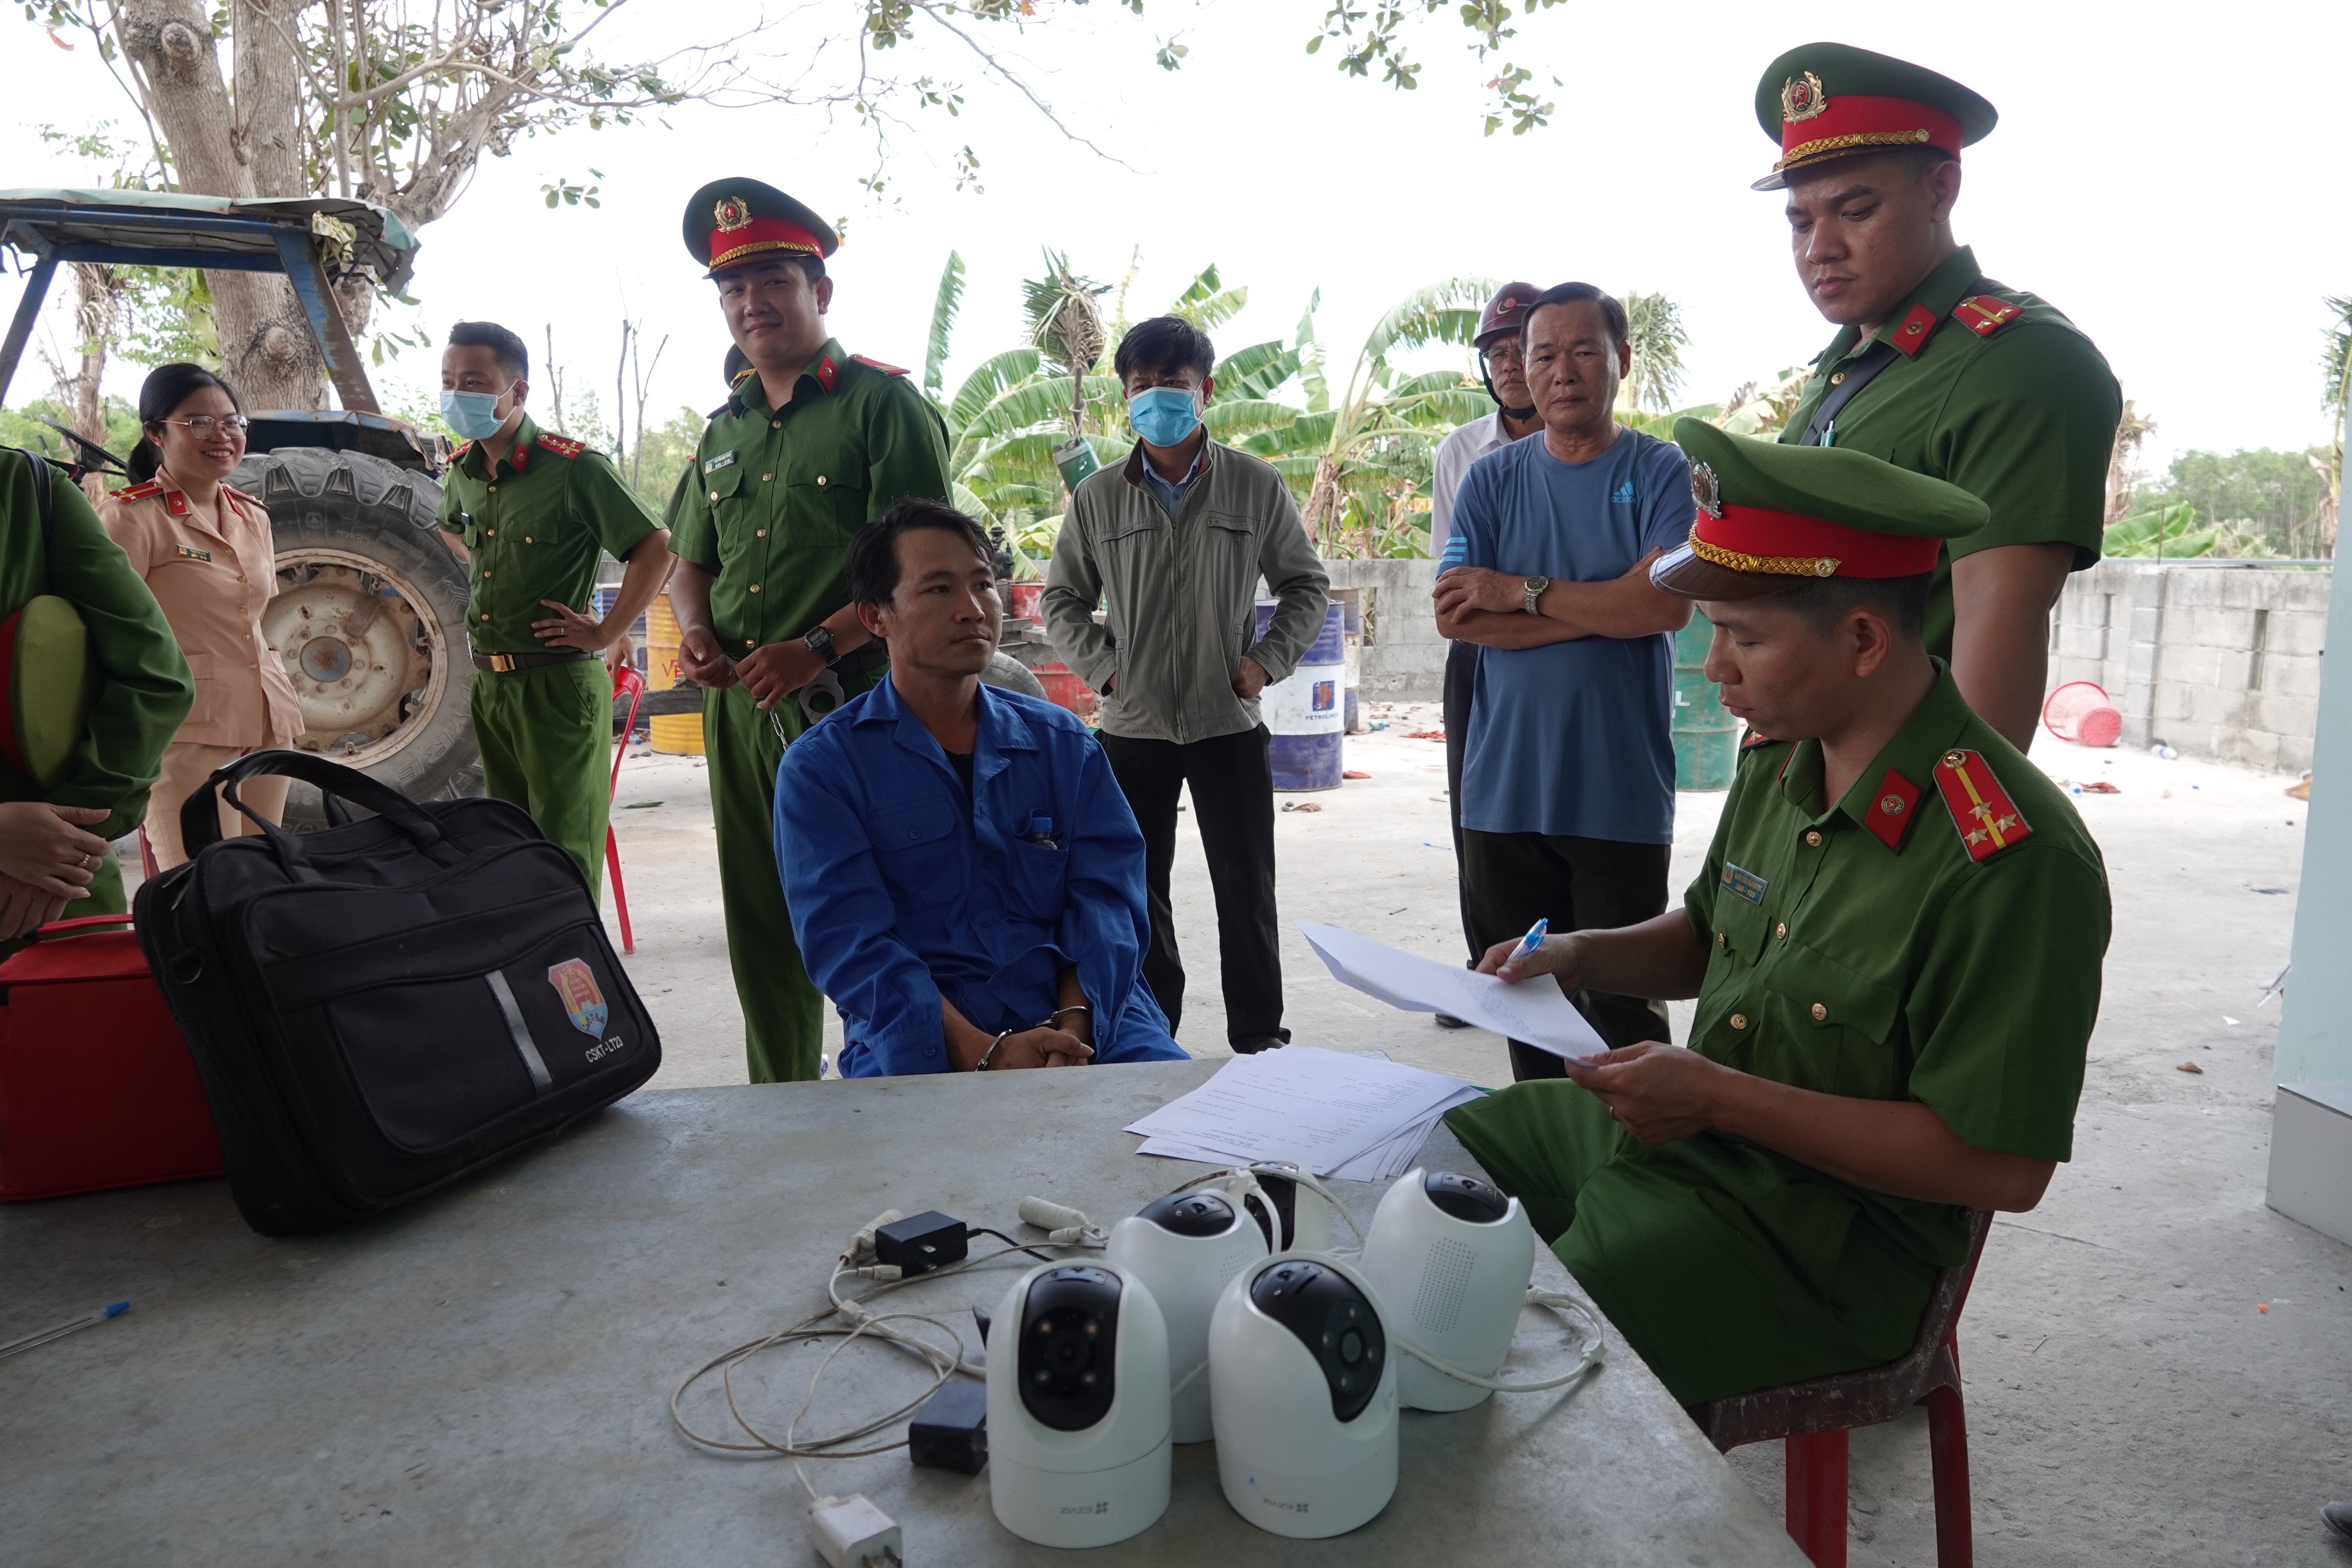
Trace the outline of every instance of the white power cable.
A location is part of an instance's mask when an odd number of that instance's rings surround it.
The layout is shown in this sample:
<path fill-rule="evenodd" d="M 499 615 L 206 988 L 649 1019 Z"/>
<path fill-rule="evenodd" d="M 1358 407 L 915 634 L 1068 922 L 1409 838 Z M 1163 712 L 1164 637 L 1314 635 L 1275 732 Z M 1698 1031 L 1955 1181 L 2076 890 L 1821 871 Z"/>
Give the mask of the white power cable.
<path fill-rule="evenodd" d="M 1100 1247 L 1106 1245 L 1106 1232 L 1082 1211 L 1031 1194 L 1021 1199 L 1016 1211 L 1022 1222 L 1047 1231 L 1046 1244 L 1074 1247 Z"/>
<path fill-rule="evenodd" d="M 901 1215 L 888 1210 L 859 1230 L 837 1258 L 827 1285 L 829 1306 L 772 1333 L 735 1346 L 698 1366 L 674 1391 L 669 1403 L 673 1423 L 690 1442 L 722 1453 L 788 1459 L 814 1502 L 824 1503 L 800 1465 L 803 1458 L 842 1458 L 875 1455 L 905 1447 L 907 1440 L 843 1448 L 913 1415 L 937 1390 L 959 1374 L 984 1379 L 984 1363 L 968 1359 L 963 1341 L 955 1327 L 938 1317 L 914 1312 L 877 1312 L 866 1303 L 904 1285 L 959 1273 L 1028 1249 L 1012 1246 L 903 1279 L 897 1266 L 874 1263 L 874 1232 Z M 822 1436 L 799 1437 L 798 1426 L 811 1409 L 821 1377 L 842 1351 L 861 1337 L 889 1344 L 924 1363 L 931 1381 L 913 1399 L 856 1426 Z M 786 1343 L 828 1338 L 839 1341 L 819 1363 L 782 1439 L 762 1431 L 742 1410 L 733 1381 L 735 1372 L 769 1349 Z M 720 1373 L 728 1412 L 749 1442 L 698 1431 L 685 1417 L 680 1405 L 690 1388 L 715 1371 Z M 856 1297 L 843 1295 L 845 1279 L 876 1279 L 875 1287 Z M 898 1325 L 920 1323 L 938 1330 L 949 1342 L 940 1343 Z"/>
<path fill-rule="evenodd" d="M 1604 1363 L 1604 1341 L 1599 1322 L 1589 1304 L 1563 1293 L 1530 1288 L 1526 1295 L 1527 1305 L 1545 1307 L 1580 1319 L 1590 1334 L 1590 1342 L 1577 1363 L 1565 1373 L 1532 1383 L 1512 1383 L 1475 1374 L 1452 1365 L 1408 1341 L 1399 1338 L 1395 1342 L 1412 1357 L 1448 1376 L 1474 1386 L 1501 1393 L 1538 1393 L 1563 1387 Z"/>

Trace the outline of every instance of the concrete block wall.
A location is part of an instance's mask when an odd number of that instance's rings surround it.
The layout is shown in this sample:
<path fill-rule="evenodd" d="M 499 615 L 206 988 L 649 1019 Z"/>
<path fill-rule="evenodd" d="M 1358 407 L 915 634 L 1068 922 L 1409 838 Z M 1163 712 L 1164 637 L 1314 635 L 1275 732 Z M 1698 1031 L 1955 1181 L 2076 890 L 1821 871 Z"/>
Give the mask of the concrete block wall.
<path fill-rule="evenodd" d="M 2050 686 L 2084 679 L 2105 687 L 2124 715 L 2123 744 L 2143 747 L 2160 741 L 2193 754 L 2295 773 L 2310 768 L 2332 570 L 2163 563 L 2116 559 L 2070 577 L 2053 620 Z"/>
<path fill-rule="evenodd" d="M 1367 635 L 1362 645 L 1359 689 L 1363 700 L 1381 701 L 1436 701 L 1441 698 L 1447 642 L 1437 634 L 1432 597 L 1437 565 L 1433 560 L 1340 559 L 1325 562 L 1333 585 L 1366 588 Z"/>

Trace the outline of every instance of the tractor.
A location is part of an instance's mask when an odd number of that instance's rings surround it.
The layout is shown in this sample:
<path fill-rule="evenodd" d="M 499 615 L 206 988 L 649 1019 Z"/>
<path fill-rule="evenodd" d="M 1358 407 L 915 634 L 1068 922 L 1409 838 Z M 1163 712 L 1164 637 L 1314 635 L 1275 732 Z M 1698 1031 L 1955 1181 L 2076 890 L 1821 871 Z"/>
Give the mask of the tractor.
<path fill-rule="evenodd" d="M 341 198 L 236 199 L 120 190 L 0 190 L 0 242 L 28 259 L 26 288 L 0 347 L 0 400 L 3 404 L 59 263 L 73 262 L 281 272 L 292 281 L 341 408 L 329 411 L 252 411 L 248 454 L 228 482 L 263 500 L 273 523 L 278 590 L 264 616 L 264 631 L 291 675 L 308 729 L 297 745 L 359 769 L 415 800 L 480 794 L 481 772 L 468 710 L 473 668 L 464 628 L 467 576 L 434 525 L 447 445 L 383 412 L 330 286 L 338 270 L 366 265 L 395 292 L 408 279 L 417 243 L 395 215 L 368 203 Z M 74 473 L 121 468 L 121 458 L 58 426 L 76 451 L 68 465 Z M 317 826 L 323 819 L 316 790 L 298 783 L 287 809 L 289 826 Z"/>

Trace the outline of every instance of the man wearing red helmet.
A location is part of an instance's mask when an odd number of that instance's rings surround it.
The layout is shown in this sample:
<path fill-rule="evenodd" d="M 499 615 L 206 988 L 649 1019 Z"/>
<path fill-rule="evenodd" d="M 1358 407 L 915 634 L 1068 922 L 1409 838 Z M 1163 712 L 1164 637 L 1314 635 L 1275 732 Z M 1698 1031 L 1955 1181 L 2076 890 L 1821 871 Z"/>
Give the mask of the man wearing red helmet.
<path fill-rule="evenodd" d="M 1433 463 L 1429 549 L 1442 569 L 1460 563 L 1450 556 L 1454 499 L 1471 465 L 1486 455 L 1539 430 L 1543 426 L 1527 383 L 1522 331 L 1531 303 L 1540 290 L 1529 283 L 1516 281 L 1505 284 L 1485 307 L 1474 342 L 1480 359 L 1481 376 L 1497 409 L 1455 428 L 1438 447 Z M 1479 645 L 1465 640 L 1450 641 L 1442 689 L 1442 722 L 1445 738 L 1449 813 L 1459 888 L 1465 889 L 1460 800 L 1465 751 L 1474 697 Z M 1458 893 L 1462 923 L 1471 961 L 1480 954 L 1465 890 Z M 1437 1023 L 1451 1029 L 1465 1026 L 1463 1020 L 1440 1013 Z"/>

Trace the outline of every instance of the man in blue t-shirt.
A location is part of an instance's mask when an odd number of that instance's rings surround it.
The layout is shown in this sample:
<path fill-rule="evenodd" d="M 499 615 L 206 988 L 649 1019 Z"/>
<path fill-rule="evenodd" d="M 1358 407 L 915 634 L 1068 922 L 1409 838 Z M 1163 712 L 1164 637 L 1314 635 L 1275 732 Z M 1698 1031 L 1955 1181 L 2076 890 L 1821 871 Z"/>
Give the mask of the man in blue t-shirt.
<path fill-rule="evenodd" d="M 1650 584 L 1650 561 L 1686 542 L 1695 514 L 1686 464 L 1678 447 L 1617 425 L 1612 409 L 1630 359 L 1627 317 L 1621 303 L 1588 284 L 1563 283 L 1537 297 L 1523 327 L 1527 377 L 1544 430 L 1475 461 L 1461 485 L 1435 599 L 1440 634 L 1482 646 L 1460 800 L 1466 903 L 1481 945 L 1520 937 L 1539 917 L 1556 932 L 1633 924 L 1664 910 L 1673 829 L 1672 644 L 1690 605 Z M 1641 999 L 1584 992 L 1574 1000 L 1612 1048 L 1665 1037 L 1664 1011 Z M 1509 1042 L 1517 1079 L 1562 1076 L 1559 1058 L 1515 1040 Z"/>

